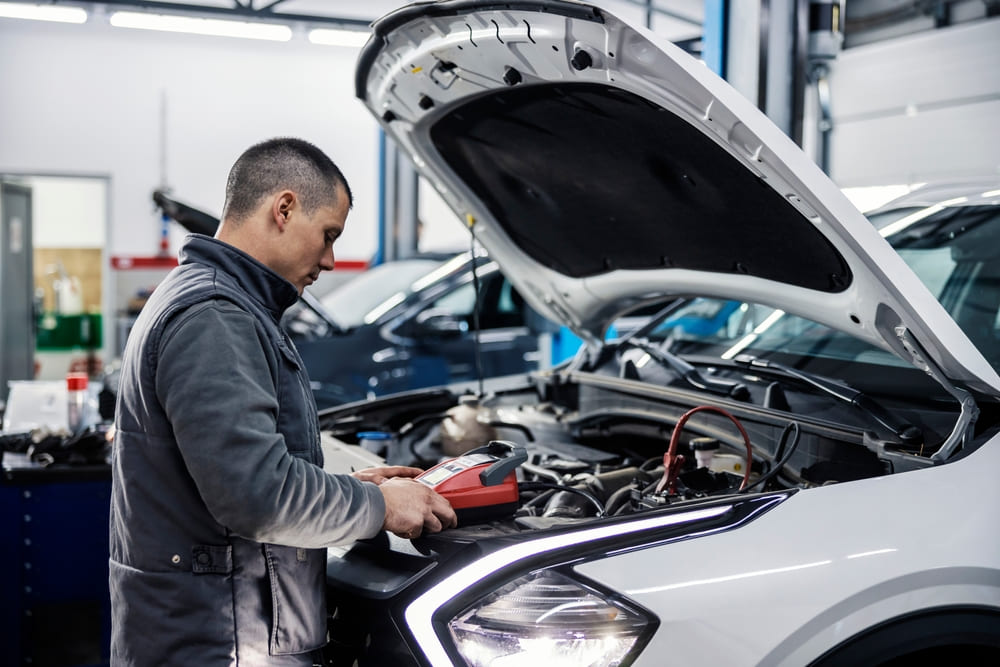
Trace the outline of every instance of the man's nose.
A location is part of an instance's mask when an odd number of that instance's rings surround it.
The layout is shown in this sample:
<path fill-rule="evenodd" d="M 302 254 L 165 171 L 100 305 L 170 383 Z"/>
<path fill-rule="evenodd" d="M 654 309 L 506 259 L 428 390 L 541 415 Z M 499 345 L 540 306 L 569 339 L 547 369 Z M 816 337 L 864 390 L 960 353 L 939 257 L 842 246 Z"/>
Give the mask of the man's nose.
<path fill-rule="evenodd" d="M 332 247 L 329 247 L 324 253 L 322 257 L 320 265 L 321 269 L 326 270 L 333 270 L 335 264 L 335 260 L 334 253 Z"/>

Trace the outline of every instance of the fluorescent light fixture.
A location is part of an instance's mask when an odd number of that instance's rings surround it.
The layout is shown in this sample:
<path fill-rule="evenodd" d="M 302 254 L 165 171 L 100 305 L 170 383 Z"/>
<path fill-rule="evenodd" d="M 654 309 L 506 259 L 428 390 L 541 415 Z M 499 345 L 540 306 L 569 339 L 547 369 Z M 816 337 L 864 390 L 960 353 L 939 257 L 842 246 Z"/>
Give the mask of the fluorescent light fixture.
<path fill-rule="evenodd" d="M 363 47 L 371 34 L 367 31 L 340 29 L 334 29 L 318 28 L 309 31 L 308 38 L 311 43 L 323 45 L 350 47 Z"/>
<path fill-rule="evenodd" d="M 87 14 L 85 10 L 77 7 L 60 7 L 49 5 L 37 5 L 1 2 L 0 7 L 0 18 L 11 18 L 37 20 L 68 23 L 84 23 L 87 19 Z"/>
<path fill-rule="evenodd" d="M 286 25 L 255 22 L 249 22 L 136 12 L 119 11 L 110 16 L 110 25 L 117 27 L 217 36 L 279 41 L 289 41 L 292 36 L 292 29 Z"/>

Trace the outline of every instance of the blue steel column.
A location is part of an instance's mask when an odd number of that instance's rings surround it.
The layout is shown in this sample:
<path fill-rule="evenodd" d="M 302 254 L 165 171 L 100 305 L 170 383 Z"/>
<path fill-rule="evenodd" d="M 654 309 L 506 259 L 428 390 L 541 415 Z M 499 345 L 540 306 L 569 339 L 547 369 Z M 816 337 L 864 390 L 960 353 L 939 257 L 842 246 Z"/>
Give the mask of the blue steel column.
<path fill-rule="evenodd" d="M 724 79 L 727 78 L 726 65 L 727 39 L 727 26 L 729 11 L 729 0 L 704 0 L 704 17 L 702 37 L 702 58 L 710 69 Z"/>
<path fill-rule="evenodd" d="M 376 251 L 370 262 L 370 266 L 381 264 L 385 258 L 387 194 L 386 183 L 387 178 L 386 141 L 386 133 L 380 128 L 378 132 L 378 202 L 377 225 L 377 244 Z"/>

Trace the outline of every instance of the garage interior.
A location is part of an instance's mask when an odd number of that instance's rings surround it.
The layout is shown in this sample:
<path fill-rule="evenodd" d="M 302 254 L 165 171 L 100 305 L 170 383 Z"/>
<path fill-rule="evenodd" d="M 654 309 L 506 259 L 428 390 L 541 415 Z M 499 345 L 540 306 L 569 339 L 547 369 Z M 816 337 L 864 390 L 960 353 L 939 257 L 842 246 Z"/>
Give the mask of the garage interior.
<path fill-rule="evenodd" d="M 54 1 L 39 5 L 0 0 L 0 313 L 0 437 L 18 430 L 10 419 L 37 413 L 69 374 L 84 374 L 93 402 L 107 373 L 113 371 L 142 302 L 177 263 L 176 251 L 188 229 L 163 214 L 150 197 L 157 190 L 218 217 L 228 168 L 242 149 L 266 136 L 299 136 L 315 142 L 335 159 L 349 178 L 355 202 L 346 234 L 338 243 L 337 267 L 311 289 L 318 297 L 375 266 L 428 253 L 460 252 L 469 246 L 468 231 L 355 99 L 354 67 L 372 21 L 404 4 L 393 0 L 357 3 L 344 0 Z M 1000 179 L 1000 0 L 603 0 L 598 3 L 697 56 L 785 130 L 864 211 L 919 183 Z M 0 609 L 2 665 L 108 665 L 107 516 L 110 472 L 105 462 L 83 459 L 61 467 L 31 465 L 7 451 L 1 488 L 0 566 L 9 575 Z M 140 28 L 128 22 L 152 15 L 221 20 L 284 29 L 278 36 L 255 39 Z M 57 12 L 41 21 L 26 17 L 32 7 Z M 12 386 L 22 387 L 19 406 L 7 394 Z"/>

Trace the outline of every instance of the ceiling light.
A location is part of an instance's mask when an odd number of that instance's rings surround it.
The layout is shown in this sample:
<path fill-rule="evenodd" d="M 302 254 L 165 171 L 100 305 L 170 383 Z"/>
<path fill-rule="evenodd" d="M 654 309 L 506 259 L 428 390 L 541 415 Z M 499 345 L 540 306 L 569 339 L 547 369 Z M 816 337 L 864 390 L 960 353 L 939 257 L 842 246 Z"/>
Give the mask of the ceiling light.
<path fill-rule="evenodd" d="M 119 11 L 110 16 L 110 25 L 117 27 L 187 33 L 194 34 L 279 41 L 290 41 L 292 34 L 291 28 L 285 25 L 255 22 L 248 22 L 169 15 Z"/>
<path fill-rule="evenodd" d="M 87 19 L 87 14 L 85 10 L 75 7 L 59 7 L 48 5 L 36 5 L 0 2 L 0 17 L 7 18 L 27 19 L 71 23 L 84 23 Z"/>
<path fill-rule="evenodd" d="M 370 33 L 366 31 L 339 29 L 327 29 L 319 28 L 309 31 L 308 36 L 309 41 L 316 44 L 336 46 L 353 47 L 359 47 L 364 46 L 369 37 Z"/>

